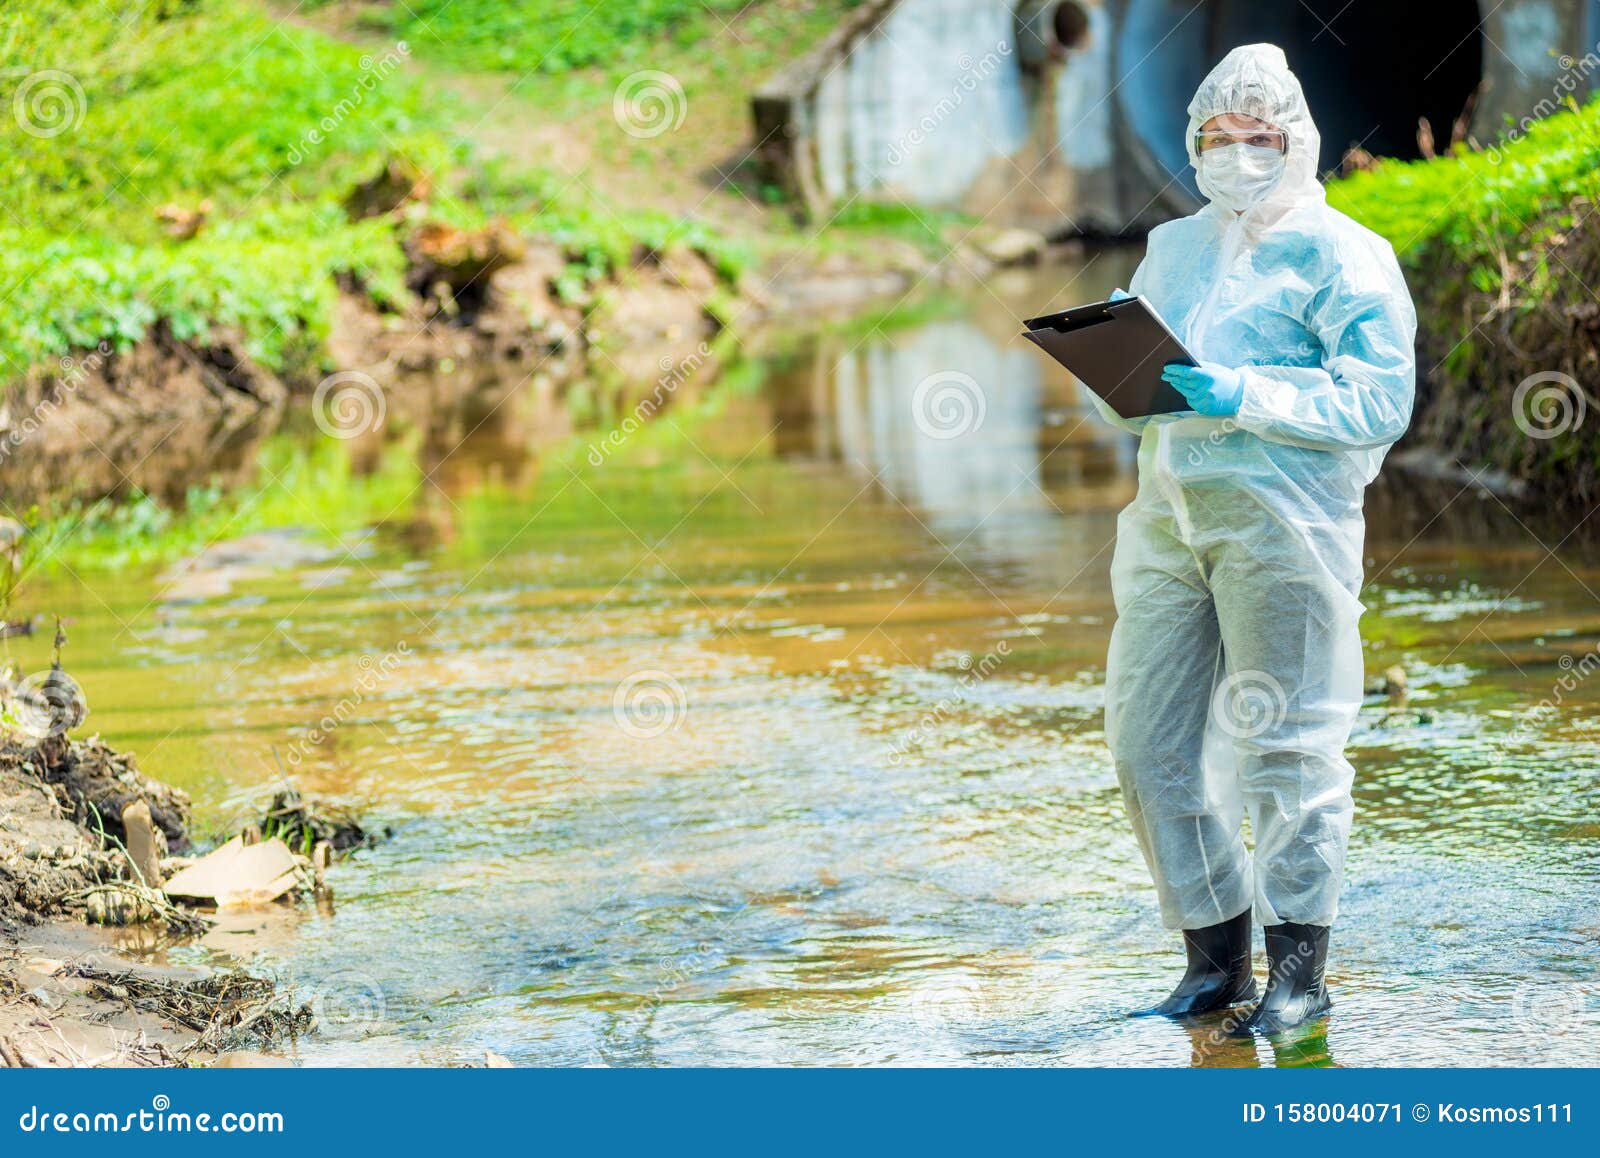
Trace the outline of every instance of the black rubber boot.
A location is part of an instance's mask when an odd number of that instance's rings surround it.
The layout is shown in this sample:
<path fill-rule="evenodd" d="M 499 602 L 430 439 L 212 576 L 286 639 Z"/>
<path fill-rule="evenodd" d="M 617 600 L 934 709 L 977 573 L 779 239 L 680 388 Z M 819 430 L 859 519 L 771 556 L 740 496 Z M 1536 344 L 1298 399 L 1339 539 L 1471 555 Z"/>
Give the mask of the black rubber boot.
<path fill-rule="evenodd" d="M 1231 920 L 1199 929 L 1182 931 L 1187 957 L 1187 969 L 1182 979 L 1169 997 L 1154 1008 L 1137 1012 L 1130 1016 L 1155 1016 L 1184 1017 L 1206 1013 L 1251 1000 L 1257 994 L 1251 968 L 1251 913 L 1248 909 Z"/>
<path fill-rule="evenodd" d="M 1265 994 L 1260 1002 L 1243 1023 L 1231 1032 L 1241 1036 L 1252 1033 L 1277 1034 L 1324 1015 L 1332 1007 L 1324 979 L 1330 930 L 1328 926 L 1284 923 L 1264 928 L 1269 968 Z"/>

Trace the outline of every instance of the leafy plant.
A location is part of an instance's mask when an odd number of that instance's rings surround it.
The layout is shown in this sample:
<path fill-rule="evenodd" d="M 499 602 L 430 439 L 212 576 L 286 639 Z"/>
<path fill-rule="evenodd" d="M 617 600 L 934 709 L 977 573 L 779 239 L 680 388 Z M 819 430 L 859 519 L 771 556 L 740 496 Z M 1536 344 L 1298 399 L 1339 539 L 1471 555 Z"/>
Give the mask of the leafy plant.
<path fill-rule="evenodd" d="M 1511 137 L 1488 148 L 1475 150 L 1462 145 L 1447 157 L 1415 162 L 1387 161 L 1329 186 L 1329 202 L 1389 239 L 1403 260 L 1414 260 L 1428 247 L 1439 246 L 1461 257 L 1480 290 L 1499 283 L 1499 254 L 1531 248 L 1545 233 L 1570 226 L 1570 216 L 1560 212 L 1576 198 L 1600 198 L 1600 101 L 1581 107 L 1569 99 L 1567 109 L 1523 127 L 1511 126 Z"/>

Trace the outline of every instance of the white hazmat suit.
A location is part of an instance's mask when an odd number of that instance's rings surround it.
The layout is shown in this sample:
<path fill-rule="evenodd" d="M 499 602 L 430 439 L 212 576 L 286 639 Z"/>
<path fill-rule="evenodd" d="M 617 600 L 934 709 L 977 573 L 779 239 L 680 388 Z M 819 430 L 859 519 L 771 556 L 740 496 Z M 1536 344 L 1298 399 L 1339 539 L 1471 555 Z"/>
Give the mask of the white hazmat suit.
<path fill-rule="evenodd" d="M 1165 926 L 1193 930 L 1233 919 L 1253 905 L 1258 923 L 1331 924 L 1335 916 L 1351 819 L 1353 771 L 1343 753 L 1362 695 L 1363 491 L 1410 420 L 1413 397 L 1415 313 L 1392 250 L 1384 240 L 1328 206 L 1316 175 L 1320 141 L 1298 82 L 1275 45 L 1250 45 L 1232 51 L 1204 80 L 1189 107 L 1189 154 L 1211 203 L 1192 216 L 1156 227 L 1130 288 L 1146 298 L 1201 361 L 1238 369 L 1242 390 L 1236 415 L 1223 419 L 1186 414 L 1123 421 L 1101 403 L 1101 414 L 1141 434 L 1138 496 L 1120 515 L 1112 578 L 1118 616 L 1108 655 L 1106 730 L 1128 811 L 1157 886 Z M 1223 113 L 1246 114 L 1284 131 L 1287 145 L 1279 179 L 1244 184 L 1251 199 L 1242 213 L 1218 187 L 1194 143 L 1201 124 Z M 1254 862 L 1243 844 L 1240 818 L 1248 808 L 1254 840 Z"/>

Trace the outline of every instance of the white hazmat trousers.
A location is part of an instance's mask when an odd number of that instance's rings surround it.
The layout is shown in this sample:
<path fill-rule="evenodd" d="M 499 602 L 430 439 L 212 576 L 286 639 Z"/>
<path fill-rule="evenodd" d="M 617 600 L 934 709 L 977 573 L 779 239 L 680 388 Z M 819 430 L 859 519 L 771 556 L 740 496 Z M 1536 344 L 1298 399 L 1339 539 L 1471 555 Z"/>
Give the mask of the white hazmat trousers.
<path fill-rule="evenodd" d="M 1156 883 L 1165 926 L 1189 930 L 1228 921 L 1253 905 L 1259 923 L 1333 923 L 1352 816 L 1352 769 L 1343 752 L 1362 696 L 1361 604 L 1364 490 L 1411 417 L 1416 316 L 1392 250 L 1384 240 L 1327 206 L 1315 173 L 1320 139 L 1281 49 L 1253 44 L 1233 51 L 1205 79 L 1190 106 L 1190 157 L 1206 180 L 1192 141 L 1199 126 L 1221 112 L 1248 114 L 1286 131 L 1288 148 L 1283 178 L 1242 214 L 1211 203 L 1193 216 L 1157 227 L 1129 289 L 1146 298 L 1200 359 L 1241 369 L 1245 389 L 1237 416 L 1221 420 L 1189 414 L 1128 421 L 1097 403 L 1106 418 L 1141 434 L 1138 495 L 1120 517 L 1111 579 L 1118 616 L 1108 654 L 1106 732 L 1130 818 Z M 1254 841 L 1254 862 L 1242 842 L 1241 819 L 1248 809 Z"/>

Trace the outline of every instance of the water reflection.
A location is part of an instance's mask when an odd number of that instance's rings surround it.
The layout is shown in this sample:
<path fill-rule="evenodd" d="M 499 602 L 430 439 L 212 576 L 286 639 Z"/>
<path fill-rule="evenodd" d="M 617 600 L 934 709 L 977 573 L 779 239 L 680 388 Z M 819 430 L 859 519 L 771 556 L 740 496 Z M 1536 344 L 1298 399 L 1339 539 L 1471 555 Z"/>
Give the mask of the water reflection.
<path fill-rule="evenodd" d="M 1126 473 L 1128 438 L 1098 423 L 1084 422 L 1077 400 L 1057 399 L 1048 425 L 1044 368 L 1035 352 L 1014 341 L 1015 327 L 999 335 L 970 322 L 959 321 L 918 330 L 838 354 L 821 347 L 816 356 L 831 367 L 831 396 L 824 398 L 826 419 L 813 427 L 825 435 L 815 452 L 831 457 L 922 514 L 935 532 L 954 541 L 973 535 L 996 552 L 1015 554 L 1055 528 L 1057 510 L 1046 492 L 1045 464 L 1091 488 L 1115 483 Z"/>
<path fill-rule="evenodd" d="M 1128 272 L 1118 255 L 1047 278 L 1002 279 L 963 316 L 859 339 L 824 338 L 770 385 L 776 419 L 787 432 L 778 449 L 785 458 L 840 466 L 864 486 L 863 501 L 875 501 L 914 521 L 958 559 L 1020 565 L 1042 580 L 1074 578 L 1084 568 L 1069 561 L 1092 541 L 1085 558 L 1097 558 L 1110 543 L 1110 513 L 1131 498 L 1135 485 L 1136 440 L 1098 420 L 1079 384 L 1020 338 L 1019 318 L 1041 308 L 1040 285 L 1056 282 L 1076 299 L 1103 295 Z"/>

